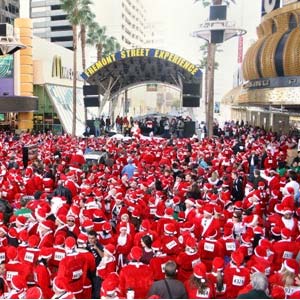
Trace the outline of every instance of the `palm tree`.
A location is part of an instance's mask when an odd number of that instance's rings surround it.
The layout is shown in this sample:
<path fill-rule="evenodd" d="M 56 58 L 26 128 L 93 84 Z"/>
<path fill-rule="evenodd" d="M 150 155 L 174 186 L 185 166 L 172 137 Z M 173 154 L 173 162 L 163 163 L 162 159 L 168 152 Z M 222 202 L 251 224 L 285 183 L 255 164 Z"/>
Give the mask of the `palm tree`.
<path fill-rule="evenodd" d="M 88 8 L 91 3 L 90 0 L 61 0 L 61 8 L 65 11 L 67 15 L 67 19 L 68 19 L 72 27 L 73 35 L 73 108 L 72 131 L 72 136 L 76 136 L 76 126 L 77 104 L 77 94 L 76 96 L 77 88 L 77 76 L 76 78 L 77 70 L 77 43 L 78 35 L 77 28 L 83 21 L 85 17 L 86 12 Z"/>
<path fill-rule="evenodd" d="M 89 25 L 89 29 L 87 37 L 87 43 L 91 45 L 96 47 L 97 53 L 97 59 L 99 62 L 103 56 L 103 47 L 106 42 L 107 38 L 106 32 L 106 28 L 105 26 L 101 27 L 98 23 L 93 23 L 90 27 Z"/>
<path fill-rule="evenodd" d="M 106 56 L 110 54 L 113 53 L 120 51 L 121 47 L 120 43 L 118 42 L 116 38 L 111 36 L 106 39 L 106 42 L 103 47 L 103 54 L 101 55 Z"/>
<path fill-rule="evenodd" d="M 216 43 L 210 43 L 209 41 L 207 51 L 207 65 L 205 81 L 205 88 L 208 90 L 204 92 L 206 97 L 205 101 L 207 105 L 206 108 L 206 122 L 208 135 L 210 138 L 213 134 L 214 116 L 214 75 L 215 65 Z M 211 5 L 221 5 L 224 1 L 224 4 L 228 5 L 231 3 L 235 4 L 235 0 L 210 0 L 212 1 L 204 0 L 194 0 L 194 3 L 201 2 L 204 7 Z"/>

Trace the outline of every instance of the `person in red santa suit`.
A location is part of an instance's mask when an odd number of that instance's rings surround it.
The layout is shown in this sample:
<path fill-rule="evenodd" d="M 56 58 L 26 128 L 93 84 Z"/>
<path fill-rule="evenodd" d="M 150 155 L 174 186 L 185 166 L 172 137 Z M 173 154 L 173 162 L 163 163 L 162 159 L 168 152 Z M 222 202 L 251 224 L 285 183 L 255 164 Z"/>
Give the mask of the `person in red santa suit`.
<path fill-rule="evenodd" d="M 203 238 L 207 237 L 207 233 L 210 233 L 216 230 L 217 234 L 216 238 L 217 237 L 219 237 L 219 233 L 220 227 L 219 220 L 217 219 L 213 216 L 214 212 L 214 208 L 213 205 L 209 204 L 206 204 L 203 209 L 203 215 L 201 219 L 200 220 L 200 233 L 199 238 Z"/>
<path fill-rule="evenodd" d="M 212 265 L 213 258 L 217 256 L 220 257 L 224 257 L 225 255 L 225 251 L 223 247 L 223 245 L 220 241 L 216 239 L 217 237 L 217 233 L 216 229 L 212 229 L 206 232 L 206 237 L 199 242 L 198 247 L 201 261 L 205 264 L 207 269 L 210 273 Z"/>
<path fill-rule="evenodd" d="M 226 297 L 229 298 L 236 298 L 240 289 L 246 286 L 250 281 L 250 273 L 249 269 L 244 266 L 243 265 L 244 261 L 244 257 L 242 253 L 238 250 L 234 251 L 231 255 L 231 262 L 225 267 L 224 274 L 224 284 L 225 282 L 227 288 Z"/>
<path fill-rule="evenodd" d="M 282 228 L 281 231 L 281 240 L 277 241 L 273 243 L 274 259 L 272 265 L 272 269 L 278 271 L 285 259 L 294 259 L 297 257 L 299 250 L 299 243 L 295 241 L 292 241 L 291 234 L 292 236 L 291 230 L 290 230 L 286 228 Z"/>
<path fill-rule="evenodd" d="M 291 236 L 293 240 L 298 236 L 299 232 L 298 226 L 298 222 L 297 218 L 293 216 L 294 211 L 291 207 L 286 205 L 282 203 L 275 206 L 275 211 L 279 214 L 275 214 L 273 219 L 274 223 L 275 226 L 279 226 L 281 228 L 286 228 L 290 230 L 291 230 Z"/>
<path fill-rule="evenodd" d="M 109 244 L 105 246 L 103 252 L 104 254 L 101 261 L 97 267 L 97 274 L 101 279 L 102 281 L 111 273 L 116 271 L 116 260 L 114 255 L 115 253 L 115 246 L 111 244 Z"/>
<path fill-rule="evenodd" d="M 154 241 L 158 238 L 158 235 L 156 231 L 152 230 L 151 229 L 151 224 L 149 220 L 148 219 L 144 219 L 139 227 L 139 232 L 136 233 L 134 237 L 134 241 L 133 242 L 134 246 L 142 246 L 141 243 L 141 238 L 146 235 L 150 236 L 153 242 Z"/>
<path fill-rule="evenodd" d="M 153 280 L 156 281 L 161 280 L 166 277 L 165 276 L 164 270 L 164 266 L 167 261 L 171 260 L 172 257 L 162 252 L 161 243 L 158 238 L 157 240 L 156 240 L 152 243 L 152 247 L 154 254 L 153 258 L 150 261 L 149 265 L 153 273 Z"/>
<path fill-rule="evenodd" d="M 215 292 L 215 296 L 218 300 L 218 298 L 222 298 L 222 299 L 226 298 L 226 285 L 224 282 L 224 272 L 225 262 L 223 258 L 219 257 L 215 257 L 213 260 L 212 264 L 212 268 L 211 272 L 207 275 L 208 279 L 212 284 L 214 286 Z"/>
<path fill-rule="evenodd" d="M 67 283 L 67 279 L 63 277 L 55 277 L 53 281 L 53 285 L 54 297 L 53 295 L 52 299 L 76 299 L 75 295 L 71 292 L 68 290 Z"/>
<path fill-rule="evenodd" d="M 192 275 L 193 271 L 193 266 L 198 262 L 200 262 L 200 254 L 199 254 L 196 240 L 192 237 L 188 237 L 185 242 L 185 250 L 179 253 L 179 254 L 176 259 L 176 262 L 178 266 L 178 272 L 177 279 L 183 282 L 184 282 Z"/>
<path fill-rule="evenodd" d="M 285 288 L 286 297 L 290 299 L 289 295 L 290 296 L 300 288 L 296 286 L 296 279 L 299 275 L 300 271 L 299 270 L 299 264 L 297 260 L 295 259 L 286 259 L 282 264 L 282 265 L 279 271 L 272 274 L 269 278 L 269 285 L 271 289 L 271 293 L 272 291 L 272 287 L 277 286 L 275 285 L 281 286 Z"/>
<path fill-rule="evenodd" d="M 80 255 L 81 254 L 77 251 L 76 242 L 73 237 L 68 237 L 65 242 L 66 257 L 62 259 L 60 263 L 58 268 L 57 277 L 64 277 L 66 280 L 66 288 L 70 291 L 75 295 L 80 295 L 83 291 L 84 277 L 87 276 L 83 273 L 86 272 L 84 262 Z"/>
<path fill-rule="evenodd" d="M 10 284 L 13 276 L 16 276 L 24 278 L 24 280 L 27 280 L 29 276 L 30 272 L 30 268 L 26 265 L 24 265 L 19 261 L 18 256 L 17 248 L 13 246 L 8 246 L 6 250 L 6 256 L 8 261 L 6 265 L 6 279 L 9 284 Z"/>
<path fill-rule="evenodd" d="M 195 205 L 195 201 L 193 199 L 189 198 L 184 201 L 185 205 L 186 208 L 184 212 L 185 214 L 185 219 L 190 222 L 193 222 L 194 219 L 196 214 Z"/>
<path fill-rule="evenodd" d="M 105 246 L 105 245 L 110 244 L 116 245 L 116 237 L 113 235 L 112 228 L 111 224 L 107 221 L 102 224 L 102 228 L 100 232 L 99 233 L 98 238 L 100 243 Z"/>
<path fill-rule="evenodd" d="M 58 267 L 60 262 L 65 256 L 65 249 L 64 245 L 65 241 L 65 236 L 63 235 L 57 235 L 54 240 L 54 244 L 52 248 L 53 254 L 48 263 L 48 266 L 51 272 L 51 277 L 52 279 L 57 276 Z"/>
<path fill-rule="evenodd" d="M 38 224 L 38 230 L 40 240 L 39 244 L 39 248 L 46 247 L 52 247 L 54 242 L 53 229 L 54 225 L 52 221 L 48 220 L 46 220 Z"/>
<path fill-rule="evenodd" d="M 131 235 L 132 237 L 133 238 L 134 238 L 135 232 L 135 228 L 134 224 L 133 224 L 130 222 L 128 213 L 125 213 L 121 215 L 121 219 L 119 223 L 118 221 L 116 228 L 116 231 L 119 232 L 120 224 L 121 222 L 125 222 L 126 224 L 127 229 L 127 233 Z"/>
<path fill-rule="evenodd" d="M 48 267 L 48 262 L 51 257 L 52 257 L 53 253 L 51 248 L 47 248 L 43 247 L 40 251 L 37 262 L 33 270 L 35 284 L 41 288 L 44 296 L 46 299 L 50 299 L 53 295 L 53 292 L 50 287 L 51 285 L 51 273 L 49 268 Z"/>
<path fill-rule="evenodd" d="M 80 258 L 84 261 L 85 267 L 86 272 L 84 272 L 84 277 L 83 292 L 79 296 L 83 299 L 91 299 L 92 297 L 92 278 L 96 272 L 96 262 L 93 253 L 87 250 L 88 237 L 84 234 L 79 234 L 77 241 L 78 251 L 80 255 Z"/>
<path fill-rule="evenodd" d="M 15 275 L 14 275 L 11 280 L 11 288 L 7 295 L 6 294 L 7 299 L 24 299 L 27 290 L 27 286 L 26 281 L 23 277 Z"/>
<path fill-rule="evenodd" d="M 176 256 L 180 253 L 181 249 L 181 245 L 177 237 L 176 236 L 176 228 L 174 224 L 172 223 L 170 223 L 165 225 L 164 232 L 160 239 L 162 247 L 163 252 L 171 256 Z"/>
<path fill-rule="evenodd" d="M 119 235 L 116 238 L 117 242 L 116 246 L 116 250 L 118 261 L 118 266 L 121 267 L 123 266 L 127 256 L 128 255 L 133 244 L 132 237 L 127 232 L 127 225 L 125 222 L 121 222 L 120 225 L 119 229 L 120 231 Z"/>
<path fill-rule="evenodd" d="M 76 224 L 76 217 L 72 214 L 68 213 L 66 221 L 67 221 L 67 230 L 68 236 L 72 236 L 76 238 L 80 233 L 80 229 L 78 224 Z"/>
<path fill-rule="evenodd" d="M 160 236 L 164 233 L 164 229 L 167 224 L 173 224 L 175 227 L 177 232 L 178 230 L 177 225 L 177 221 L 173 218 L 174 210 L 170 207 L 169 207 L 164 210 L 164 214 L 163 217 L 158 220 L 157 225 L 157 232 Z"/>
<path fill-rule="evenodd" d="M 120 294 L 122 297 L 126 297 L 127 291 L 131 288 L 134 292 L 134 298 L 139 299 L 145 299 L 150 288 L 153 282 L 153 274 L 151 268 L 147 265 L 140 262 L 142 255 L 142 251 L 141 247 L 133 246 L 128 257 L 129 259 L 129 263 L 123 267 L 120 273 L 120 281 L 119 286 L 120 290 Z"/>
<path fill-rule="evenodd" d="M 190 279 L 187 280 L 184 285 L 188 295 L 189 300 L 190 299 L 210 299 L 215 297 L 215 293 L 214 288 L 211 282 L 208 281 L 205 264 L 201 263 L 199 263 L 194 266 L 193 270 L 193 274 Z"/>

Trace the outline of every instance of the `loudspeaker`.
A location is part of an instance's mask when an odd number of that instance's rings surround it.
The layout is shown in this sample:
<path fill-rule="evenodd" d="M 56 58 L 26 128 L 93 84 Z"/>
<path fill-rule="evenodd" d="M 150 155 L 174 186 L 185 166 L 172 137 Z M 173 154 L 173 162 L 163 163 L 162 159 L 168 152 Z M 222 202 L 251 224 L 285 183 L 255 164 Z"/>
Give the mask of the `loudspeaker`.
<path fill-rule="evenodd" d="M 183 95 L 187 94 L 188 95 L 200 95 L 200 83 L 183 83 L 183 87 L 182 91 Z"/>
<path fill-rule="evenodd" d="M 224 30 L 212 30 L 211 33 L 211 40 L 210 42 L 214 44 L 223 43 L 224 41 Z"/>
<path fill-rule="evenodd" d="M 193 136 L 195 133 L 195 122 L 193 121 L 189 121 L 191 122 L 184 122 L 184 132 L 183 134 L 185 138 L 189 138 Z"/>
<path fill-rule="evenodd" d="M 91 97 L 84 97 L 84 106 L 87 107 L 99 107 L 99 97 L 97 96 L 93 96 Z"/>
<path fill-rule="evenodd" d="M 218 20 L 226 20 L 227 14 L 227 5 L 212 5 L 214 6 L 210 6 L 209 20 L 211 21 Z"/>
<path fill-rule="evenodd" d="M 200 105 L 200 96 L 196 96 L 192 95 L 194 96 L 183 95 L 183 99 L 182 106 L 185 107 L 199 107 Z"/>
<path fill-rule="evenodd" d="M 94 95 L 98 95 L 99 93 L 98 86 L 96 85 L 84 85 L 83 88 L 83 95 L 85 96 Z"/>

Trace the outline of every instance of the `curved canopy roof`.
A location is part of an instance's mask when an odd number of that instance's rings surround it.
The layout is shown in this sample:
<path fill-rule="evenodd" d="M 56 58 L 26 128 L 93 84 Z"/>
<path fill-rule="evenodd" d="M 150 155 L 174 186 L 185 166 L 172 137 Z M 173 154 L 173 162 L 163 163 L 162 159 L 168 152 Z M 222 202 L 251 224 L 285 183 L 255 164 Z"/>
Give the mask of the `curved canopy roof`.
<path fill-rule="evenodd" d="M 136 48 L 121 51 L 107 56 L 95 63 L 85 70 L 81 75 L 90 85 L 98 85 L 101 96 L 109 89 L 112 96 L 118 93 L 122 90 L 130 86 L 146 82 L 157 82 L 166 83 L 177 86 L 181 88 L 184 83 L 191 83 L 200 84 L 202 80 L 202 73 L 198 66 L 177 55 L 167 51 L 150 48 Z"/>

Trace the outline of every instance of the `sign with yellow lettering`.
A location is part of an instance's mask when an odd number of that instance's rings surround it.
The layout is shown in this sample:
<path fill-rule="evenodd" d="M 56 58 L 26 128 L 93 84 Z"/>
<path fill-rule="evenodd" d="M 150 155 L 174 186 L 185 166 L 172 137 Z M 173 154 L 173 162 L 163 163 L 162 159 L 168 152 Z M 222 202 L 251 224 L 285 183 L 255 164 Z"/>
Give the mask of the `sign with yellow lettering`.
<path fill-rule="evenodd" d="M 124 59 L 140 57 L 147 57 L 159 59 L 163 60 L 168 61 L 177 65 L 182 68 L 189 73 L 197 78 L 201 76 L 202 72 L 197 66 L 183 58 L 168 51 L 150 48 L 137 48 L 131 49 L 124 50 L 107 56 L 98 61 L 85 70 L 81 75 L 84 80 L 86 80 L 104 67 L 117 61 L 120 61 Z"/>

